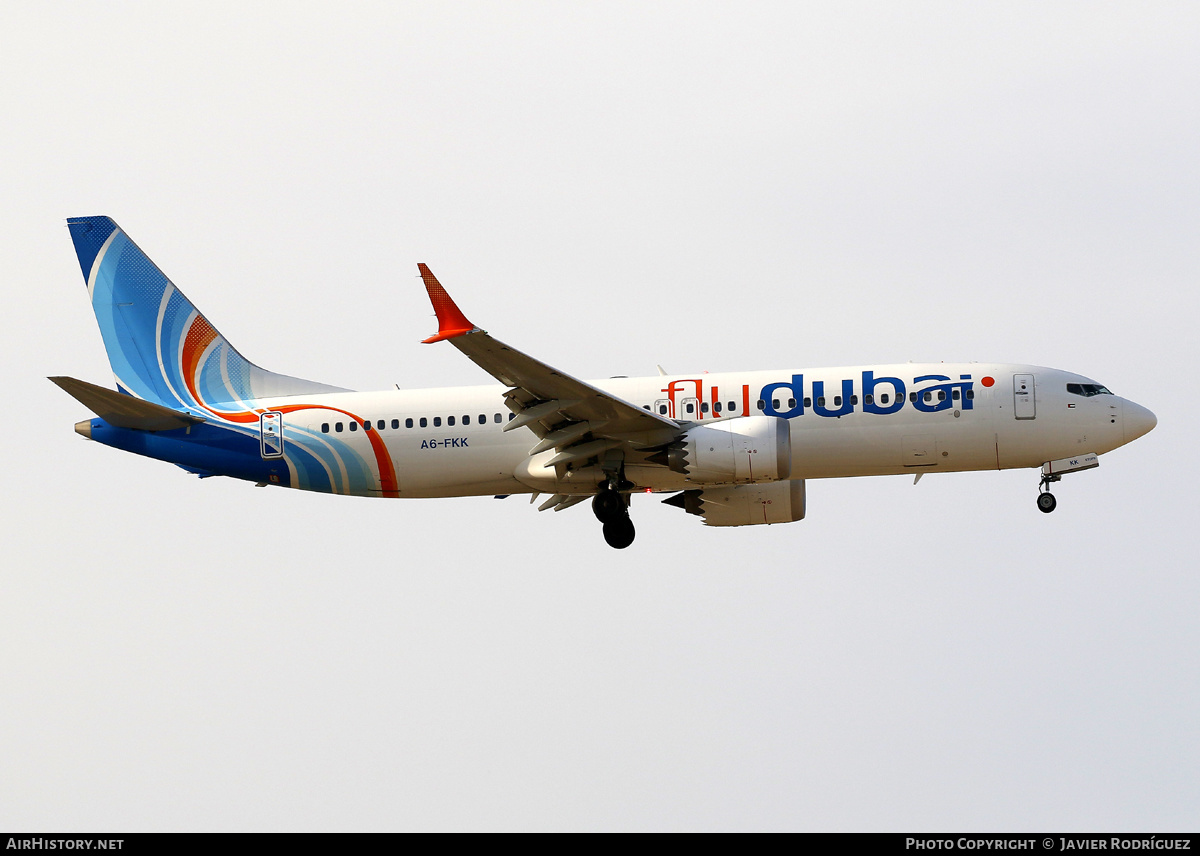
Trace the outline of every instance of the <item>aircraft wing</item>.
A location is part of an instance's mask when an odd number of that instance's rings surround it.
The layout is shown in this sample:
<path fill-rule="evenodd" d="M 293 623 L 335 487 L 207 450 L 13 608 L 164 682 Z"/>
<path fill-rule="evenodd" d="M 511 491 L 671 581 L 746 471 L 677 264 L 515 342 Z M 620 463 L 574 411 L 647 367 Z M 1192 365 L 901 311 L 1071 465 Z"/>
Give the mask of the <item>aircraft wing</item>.
<path fill-rule="evenodd" d="M 628 444 L 629 448 L 642 449 L 666 443 L 680 434 L 680 424 L 562 372 L 495 339 L 468 320 L 425 264 L 417 265 L 438 318 L 440 331 L 423 342 L 430 343 L 447 340 L 485 371 L 510 388 L 505 394 L 506 403 L 515 415 L 504 427 L 504 431 L 528 427 L 541 441 L 530 450 L 531 456 L 553 448 L 559 451 L 546 465 L 580 462 Z"/>

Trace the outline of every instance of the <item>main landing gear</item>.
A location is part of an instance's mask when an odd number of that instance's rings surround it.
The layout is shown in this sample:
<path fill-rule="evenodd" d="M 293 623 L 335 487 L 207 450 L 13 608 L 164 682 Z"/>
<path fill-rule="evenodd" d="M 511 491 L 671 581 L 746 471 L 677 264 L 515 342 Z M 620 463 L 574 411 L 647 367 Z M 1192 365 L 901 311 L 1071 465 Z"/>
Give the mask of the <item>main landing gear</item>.
<path fill-rule="evenodd" d="M 1057 505 L 1057 501 L 1053 494 L 1049 491 L 1051 483 L 1059 481 L 1062 476 L 1042 474 L 1037 501 L 1037 506 L 1040 511 L 1044 513 L 1049 513 L 1054 511 Z"/>
<path fill-rule="evenodd" d="M 606 542 L 615 549 L 624 549 L 634 542 L 635 528 L 629 516 L 627 495 L 620 493 L 610 480 L 599 490 L 592 501 L 593 512 L 603 525 L 603 535 Z"/>

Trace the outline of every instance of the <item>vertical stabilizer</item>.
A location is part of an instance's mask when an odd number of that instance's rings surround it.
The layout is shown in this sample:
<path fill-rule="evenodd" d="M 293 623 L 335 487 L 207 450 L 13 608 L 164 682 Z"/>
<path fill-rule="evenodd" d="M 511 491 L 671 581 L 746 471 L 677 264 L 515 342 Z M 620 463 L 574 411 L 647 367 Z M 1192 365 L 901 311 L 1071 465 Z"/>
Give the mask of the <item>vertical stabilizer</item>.
<path fill-rule="evenodd" d="M 217 412 L 250 411 L 257 398 L 344 391 L 339 388 L 265 371 L 242 357 L 110 217 L 99 216 L 68 218 L 68 225 L 115 378 L 120 391 L 172 408 Z"/>

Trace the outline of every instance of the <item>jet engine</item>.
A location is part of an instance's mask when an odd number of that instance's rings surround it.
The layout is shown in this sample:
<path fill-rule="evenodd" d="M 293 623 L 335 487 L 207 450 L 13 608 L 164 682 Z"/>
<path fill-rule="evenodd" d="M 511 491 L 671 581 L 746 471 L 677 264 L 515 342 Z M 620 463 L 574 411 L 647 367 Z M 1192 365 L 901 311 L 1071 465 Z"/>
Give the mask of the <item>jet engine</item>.
<path fill-rule="evenodd" d="M 673 471 L 687 476 L 691 481 L 709 484 L 729 484 L 771 482 L 787 479 L 791 471 L 790 434 L 787 419 L 762 415 L 723 420 L 709 425 L 696 425 L 661 451 L 648 458 L 650 462 L 667 466 Z"/>
<path fill-rule="evenodd" d="M 690 514 L 702 516 L 707 526 L 736 526 L 795 522 L 805 517 L 806 503 L 805 483 L 803 479 L 793 479 L 764 484 L 734 485 L 688 490 L 668 498 L 664 503 L 682 508 Z"/>

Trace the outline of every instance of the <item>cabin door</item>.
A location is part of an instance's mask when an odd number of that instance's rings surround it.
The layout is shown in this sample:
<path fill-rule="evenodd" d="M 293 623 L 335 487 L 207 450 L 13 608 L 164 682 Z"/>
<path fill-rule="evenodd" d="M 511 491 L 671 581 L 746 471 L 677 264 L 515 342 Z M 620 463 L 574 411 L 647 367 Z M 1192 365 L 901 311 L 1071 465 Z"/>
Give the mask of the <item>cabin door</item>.
<path fill-rule="evenodd" d="M 282 431 L 283 425 L 281 412 L 263 412 L 260 417 L 260 432 L 261 458 L 268 459 L 283 457 L 283 448 L 284 444 Z"/>
<path fill-rule="evenodd" d="M 1036 415 L 1034 374 L 1015 374 L 1013 378 L 1014 388 L 1014 408 L 1015 418 L 1019 420 L 1033 420 Z"/>

